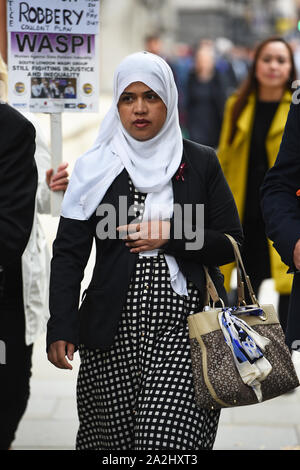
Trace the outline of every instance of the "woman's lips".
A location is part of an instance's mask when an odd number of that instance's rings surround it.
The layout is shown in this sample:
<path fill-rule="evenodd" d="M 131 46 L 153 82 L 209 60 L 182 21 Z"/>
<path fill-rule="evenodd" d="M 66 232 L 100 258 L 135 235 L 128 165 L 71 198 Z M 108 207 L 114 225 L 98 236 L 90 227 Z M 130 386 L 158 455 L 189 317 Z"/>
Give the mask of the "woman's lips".
<path fill-rule="evenodd" d="M 143 119 L 139 120 L 137 120 L 133 122 L 134 126 L 140 129 L 147 127 L 150 123 L 151 122 Z"/>

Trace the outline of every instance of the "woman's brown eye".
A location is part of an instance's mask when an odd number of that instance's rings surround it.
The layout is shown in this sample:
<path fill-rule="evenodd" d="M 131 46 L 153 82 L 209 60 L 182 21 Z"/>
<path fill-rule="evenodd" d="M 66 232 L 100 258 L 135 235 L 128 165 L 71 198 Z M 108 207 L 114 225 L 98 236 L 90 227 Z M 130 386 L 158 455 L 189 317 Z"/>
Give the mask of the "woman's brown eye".
<path fill-rule="evenodd" d="M 124 103 L 132 101 L 132 97 L 127 95 L 125 95 L 121 97 L 121 102 L 126 102 Z"/>
<path fill-rule="evenodd" d="M 159 99 L 158 95 L 154 94 L 148 94 L 147 97 L 148 99 L 153 100 L 155 99 Z"/>

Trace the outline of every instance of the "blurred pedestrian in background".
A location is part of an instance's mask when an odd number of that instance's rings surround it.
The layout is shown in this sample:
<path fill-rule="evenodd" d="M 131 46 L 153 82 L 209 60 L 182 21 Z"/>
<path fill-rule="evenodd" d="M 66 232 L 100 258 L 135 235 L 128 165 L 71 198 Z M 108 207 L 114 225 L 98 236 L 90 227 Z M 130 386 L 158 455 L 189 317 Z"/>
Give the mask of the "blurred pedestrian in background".
<path fill-rule="evenodd" d="M 153 35 L 147 35 L 144 40 L 144 46 L 146 51 L 157 55 L 162 56 L 163 54 L 163 43 L 161 38 L 160 35 L 156 34 L 151 34 Z"/>
<path fill-rule="evenodd" d="M 279 293 L 279 312 L 281 325 L 285 330 L 291 284 L 291 277 L 286 275 L 288 267 L 282 263 L 276 250 L 272 247 L 265 234 L 265 228 L 260 206 L 260 196 L 259 191 L 267 170 L 274 164 L 279 148 L 291 101 L 291 84 L 296 78 L 296 73 L 292 50 L 288 43 L 280 37 L 270 38 L 259 44 L 256 50 L 253 63 L 247 78 L 236 93 L 227 100 L 218 152 L 218 156 L 226 178 L 234 195 L 243 225 L 245 239 L 243 246 L 243 256 L 246 269 L 251 279 L 256 295 L 261 284 L 264 279 L 273 278 L 275 282 L 275 288 Z M 225 278 L 226 288 L 230 290 L 230 279 L 233 265 L 229 265 L 222 268 Z"/>
<path fill-rule="evenodd" d="M 179 120 L 182 132 L 184 137 L 188 137 L 187 125 L 186 106 L 187 94 L 188 80 L 190 72 L 194 65 L 194 55 L 191 48 L 188 44 L 180 43 L 175 45 L 174 55 L 172 60 L 171 67 L 173 71 L 176 84 L 178 91 L 178 102 Z"/>
<path fill-rule="evenodd" d="M 30 391 L 31 362 L 34 342 L 45 330 L 49 315 L 48 304 L 50 257 L 45 236 L 37 213 L 50 213 L 50 191 L 64 191 L 68 183 L 67 163 L 60 165 L 55 176 L 51 165 L 51 156 L 45 139 L 36 119 L 29 113 L 24 117 L 19 113 L 15 112 L 16 116 L 16 129 L 13 129 L 13 118 L 10 125 L 2 124 L 0 128 L 1 149 L 8 152 L 6 159 L 11 158 L 7 164 L 17 172 L 19 164 L 20 169 L 24 174 L 21 180 L 24 187 L 30 189 L 35 176 L 35 167 L 31 166 L 31 171 L 25 171 L 25 163 L 30 161 L 31 152 L 38 170 L 38 182 L 35 200 L 33 194 L 32 215 L 30 223 L 31 231 L 28 235 L 25 251 L 17 260 L 4 267 L 2 288 L 3 292 L 0 301 L 0 339 L 4 340 L 7 348 L 7 357 L 6 364 L 0 366 L 0 449 L 8 449 L 13 441 L 19 423 L 25 411 L 28 402 Z M 0 196 L 0 220 L 3 215 L 2 187 L 15 192 L 17 183 L 5 168 L 0 167 L 0 179 L 1 183 Z M 7 101 L 7 68 L 0 55 L 0 100 Z M 24 164 L 14 160 L 6 148 L 5 141 L 11 135 L 11 149 L 19 153 L 20 158 L 24 158 Z M 9 202 L 9 197 L 4 203 L 12 212 L 17 214 L 17 206 L 22 200 L 22 195 L 18 195 L 20 199 Z M 16 221 L 14 228 L 15 235 L 23 230 Z M 14 236 L 3 230 L 3 234 L 8 240 Z M 34 137 L 33 139 L 34 127 L 36 131 L 36 148 L 34 152 Z M 5 251 L 3 244 L 0 248 L 1 253 Z M 21 125 L 24 121 L 22 133 L 20 133 Z M 21 221 L 23 214 L 19 215 Z M 2 224 L 0 232 L 2 236 Z M 24 208 L 24 218 L 26 213 Z"/>
<path fill-rule="evenodd" d="M 225 89 L 220 74 L 216 71 L 215 64 L 214 44 L 205 43 L 200 45 L 196 51 L 194 67 L 191 71 L 188 78 L 186 90 L 186 120 L 188 136 L 193 141 L 216 148 L 218 144 L 219 139 L 226 96 Z"/>
<path fill-rule="evenodd" d="M 215 45 L 215 65 L 216 69 L 221 76 L 223 85 L 225 89 L 226 97 L 227 98 L 234 92 L 240 83 L 239 79 L 233 66 L 233 54 L 234 46 L 231 40 L 224 37 L 216 38 L 214 45 Z"/>
<path fill-rule="evenodd" d="M 245 80 L 248 75 L 251 64 L 250 60 L 248 56 L 248 52 L 246 47 L 241 45 L 233 45 L 231 51 L 231 63 L 234 74 L 236 79 L 236 83 L 238 86 Z M 235 86 L 234 93 L 236 90 L 237 86 Z"/>
<path fill-rule="evenodd" d="M 295 64 L 297 72 L 297 76 L 299 79 L 300 75 L 300 40 L 298 36 L 300 32 L 296 32 L 298 33 L 297 37 L 293 37 L 289 42 L 291 46 L 293 51 Z"/>

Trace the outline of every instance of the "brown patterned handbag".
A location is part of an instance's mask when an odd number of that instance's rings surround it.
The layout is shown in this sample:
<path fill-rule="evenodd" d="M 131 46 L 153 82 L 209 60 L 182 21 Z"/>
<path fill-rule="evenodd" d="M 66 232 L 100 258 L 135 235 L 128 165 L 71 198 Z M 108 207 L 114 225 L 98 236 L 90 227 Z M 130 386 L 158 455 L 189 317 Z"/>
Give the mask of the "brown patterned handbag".
<path fill-rule="evenodd" d="M 259 305 L 244 267 L 237 243 L 231 236 L 227 235 L 233 245 L 237 267 L 238 304 L 230 313 L 229 322 L 235 333 L 240 334 L 249 351 L 249 343 L 253 337 L 262 338 L 267 344 L 262 353 L 262 360 L 269 365 L 266 376 L 255 381 L 259 385 L 256 387 L 245 383 L 245 376 L 241 374 L 241 362 L 233 352 L 237 345 L 229 341 L 229 336 L 224 335 L 224 328 L 220 319 L 228 309 L 226 309 L 216 290 L 207 268 L 205 266 L 207 297 L 203 311 L 198 313 L 189 315 L 188 322 L 196 403 L 200 408 L 216 409 L 254 404 L 279 396 L 299 386 L 299 381 L 291 357 L 289 350 L 285 343 L 285 337 L 273 305 Z M 244 283 L 241 275 L 240 268 L 242 269 L 251 300 L 253 305 L 246 305 L 244 290 Z M 259 369 L 257 359 L 252 358 L 253 362 L 246 361 L 246 367 Z M 234 324 L 245 322 L 245 328 L 249 335 L 246 340 L 244 331 Z M 221 302 L 222 308 L 215 307 L 216 302 Z"/>

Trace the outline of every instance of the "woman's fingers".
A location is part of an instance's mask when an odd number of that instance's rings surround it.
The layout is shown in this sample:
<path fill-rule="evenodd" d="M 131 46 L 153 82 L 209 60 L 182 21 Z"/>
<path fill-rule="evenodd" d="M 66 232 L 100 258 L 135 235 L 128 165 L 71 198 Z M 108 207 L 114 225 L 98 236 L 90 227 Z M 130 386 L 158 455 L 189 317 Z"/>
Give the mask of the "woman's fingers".
<path fill-rule="evenodd" d="M 48 186 L 50 187 L 51 181 L 53 174 L 54 171 L 52 170 L 54 169 L 50 169 L 46 171 L 46 181 Z"/>
<path fill-rule="evenodd" d="M 118 227 L 117 230 L 126 234 L 123 238 L 126 246 L 130 248 L 130 252 L 135 253 L 143 251 L 150 251 L 154 249 L 159 248 L 164 244 L 165 244 L 169 237 L 170 227 L 170 222 L 166 221 L 157 220 L 155 221 L 151 221 L 143 222 L 139 224 L 131 224 Z"/>
<path fill-rule="evenodd" d="M 60 190 L 64 190 L 67 188 L 69 180 L 67 179 L 69 178 L 62 178 L 55 181 L 53 179 L 50 185 L 51 190 L 56 191 Z"/>
<path fill-rule="evenodd" d="M 146 245 L 139 245 L 141 246 L 131 248 L 130 251 L 132 253 L 138 253 L 147 251 L 151 251 L 152 249 L 152 248 Z"/>
<path fill-rule="evenodd" d="M 73 369 L 72 365 L 68 362 L 66 358 L 67 353 L 69 360 L 73 360 L 74 349 L 74 345 L 65 341 L 60 340 L 55 342 L 50 345 L 48 353 L 48 357 L 49 361 L 57 367 L 63 369 L 68 369 L 72 370 Z"/>
<path fill-rule="evenodd" d="M 69 174 L 67 170 L 65 169 L 68 167 L 68 163 L 62 163 L 58 168 L 56 173 L 54 175 L 54 170 L 50 169 L 46 171 L 46 181 L 49 187 L 52 191 L 65 191 L 68 185 L 69 179 Z"/>
<path fill-rule="evenodd" d="M 72 361 L 73 360 L 75 347 L 73 344 L 69 343 L 67 343 L 67 356 L 70 361 Z"/>
<path fill-rule="evenodd" d="M 127 234 L 132 234 L 136 232 L 140 232 L 141 226 L 141 224 L 139 223 L 137 224 L 130 224 L 117 227 L 117 231 L 119 232 L 123 232 Z"/>
<path fill-rule="evenodd" d="M 53 175 L 52 182 L 56 181 L 62 178 L 66 178 L 70 175 L 69 174 L 66 170 L 62 169 L 61 170 L 57 170 L 57 172 Z"/>
<path fill-rule="evenodd" d="M 129 241 L 129 240 L 124 244 L 127 246 L 132 248 L 133 247 L 139 247 L 141 246 L 148 245 L 145 240 L 141 239 L 137 239 L 139 240 L 135 240 Z"/>

